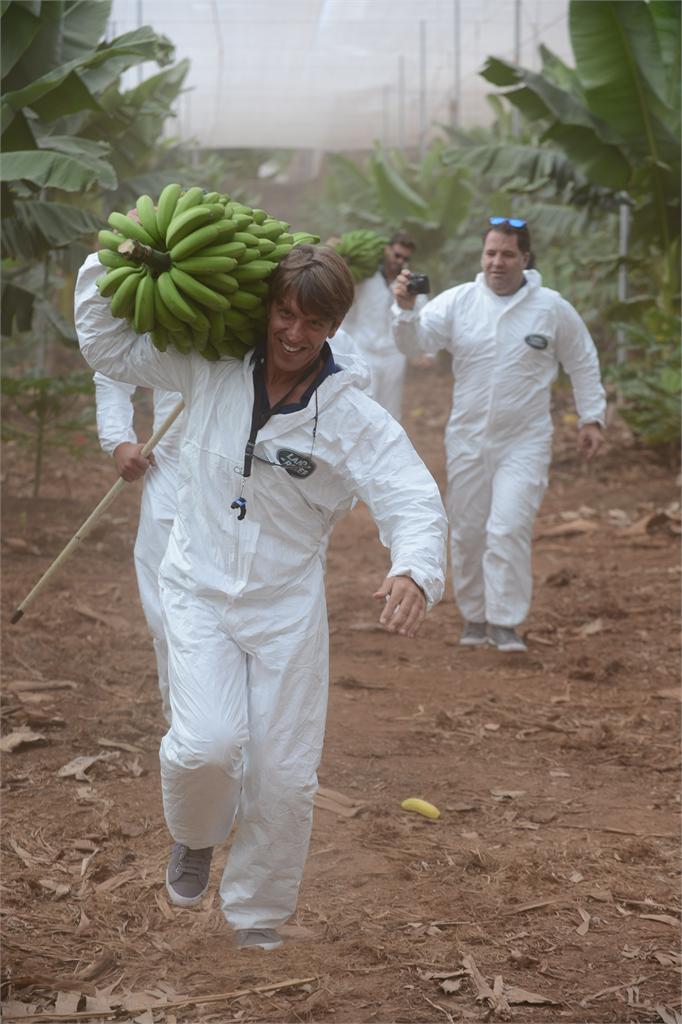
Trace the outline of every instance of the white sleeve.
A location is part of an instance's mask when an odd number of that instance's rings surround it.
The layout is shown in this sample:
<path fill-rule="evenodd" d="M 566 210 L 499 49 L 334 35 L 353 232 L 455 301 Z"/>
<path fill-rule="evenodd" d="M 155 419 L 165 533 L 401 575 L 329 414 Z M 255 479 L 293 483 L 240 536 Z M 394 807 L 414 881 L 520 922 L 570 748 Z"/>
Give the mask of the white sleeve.
<path fill-rule="evenodd" d="M 140 385 L 185 393 L 191 382 L 193 360 L 201 356 L 188 356 L 169 351 L 162 353 L 156 349 L 148 335 L 138 336 L 126 320 L 112 317 L 108 299 L 101 297 L 95 283 L 103 269 L 96 254 L 91 254 L 80 269 L 75 287 L 75 325 L 83 357 L 92 367 L 108 377 L 134 385 Z"/>
<path fill-rule="evenodd" d="M 574 308 L 565 299 L 559 299 L 558 314 L 557 355 L 562 365 L 570 377 L 580 426 L 589 423 L 605 424 L 606 401 L 605 392 L 601 382 L 600 370 L 597 350 L 586 326 Z"/>
<path fill-rule="evenodd" d="M 434 354 L 443 349 L 452 350 L 454 301 L 453 296 L 454 289 L 449 289 L 420 307 L 418 302 L 412 310 L 402 309 L 395 301 L 391 308 L 393 319 L 393 334 L 397 348 L 406 356 L 415 356 L 421 353 Z"/>
<path fill-rule="evenodd" d="M 363 397 L 370 408 L 370 414 L 350 450 L 345 464 L 353 494 L 366 504 L 378 527 L 381 541 L 390 550 L 392 562 L 389 575 L 405 575 L 410 577 L 424 590 L 429 609 L 440 600 L 444 589 L 447 558 L 446 544 L 448 524 L 437 484 L 416 452 L 402 427 L 384 410 L 369 398 Z"/>
<path fill-rule="evenodd" d="M 136 389 L 135 386 L 112 380 L 97 371 L 94 376 L 96 402 L 96 412 L 98 436 L 103 451 L 111 455 L 117 446 L 123 443 L 137 443 L 137 437 L 133 426 L 134 412 L 132 399 Z"/>

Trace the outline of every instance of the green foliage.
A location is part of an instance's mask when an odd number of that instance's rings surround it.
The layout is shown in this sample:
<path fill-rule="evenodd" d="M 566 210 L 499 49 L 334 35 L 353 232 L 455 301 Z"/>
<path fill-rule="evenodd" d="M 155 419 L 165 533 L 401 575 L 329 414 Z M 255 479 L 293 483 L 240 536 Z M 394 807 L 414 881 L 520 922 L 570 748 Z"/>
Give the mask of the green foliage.
<path fill-rule="evenodd" d="M 680 333 L 682 326 L 681 318 L 655 309 L 649 309 L 641 324 L 622 324 L 627 350 L 626 361 L 611 366 L 606 373 L 616 385 L 622 399 L 621 414 L 636 436 L 646 445 L 666 450 L 675 456 L 679 455 L 681 432 L 680 398 L 682 390 Z"/>
<path fill-rule="evenodd" d="M 532 150 L 515 152 L 507 181 L 522 170 L 542 186 L 553 182 L 558 196 L 575 205 L 615 205 L 624 199 L 632 206 L 631 244 L 633 260 L 647 260 L 656 287 L 648 286 L 647 293 L 658 293 L 659 304 L 670 312 L 679 308 L 680 253 L 680 5 L 662 1 L 572 0 L 570 7 L 570 30 L 576 65 L 573 70 L 543 48 L 543 69 L 540 74 L 491 57 L 482 73 L 487 80 L 506 90 L 502 95 L 523 114 L 535 137 Z M 538 146 L 562 157 L 538 161 Z M 503 165 L 508 155 L 501 150 L 489 159 Z"/>
<path fill-rule="evenodd" d="M 33 496 L 38 496 L 45 455 L 52 449 L 66 450 L 77 457 L 83 454 L 89 441 L 94 437 L 93 401 L 79 402 L 79 396 L 92 395 L 93 387 L 91 372 L 77 372 L 57 377 L 2 376 L 1 383 L 3 402 L 2 440 L 15 441 L 32 452 L 34 467 Z"/>

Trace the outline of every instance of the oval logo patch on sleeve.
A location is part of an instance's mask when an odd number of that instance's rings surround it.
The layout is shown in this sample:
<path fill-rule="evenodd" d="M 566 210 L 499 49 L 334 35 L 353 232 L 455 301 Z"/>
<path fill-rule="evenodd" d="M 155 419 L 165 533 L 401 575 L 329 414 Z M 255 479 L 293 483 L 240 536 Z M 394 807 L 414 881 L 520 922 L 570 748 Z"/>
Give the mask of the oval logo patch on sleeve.
<path fill-rule="evenodd" d="M 277 462 L 292 476 L 299 478 L 305 478 L 309 476 L 314 472 L 316 465 L 314 461 L 308 456 L 290 449 L 279 449 L 276 453 Z"/>
<path fill-rule="evenodd" d="M 541 334 L 530 334 L 524 337 L 525 343 L 535 350 L 543 350 L 547 348 L 549 343 L 549 339 Z"/>

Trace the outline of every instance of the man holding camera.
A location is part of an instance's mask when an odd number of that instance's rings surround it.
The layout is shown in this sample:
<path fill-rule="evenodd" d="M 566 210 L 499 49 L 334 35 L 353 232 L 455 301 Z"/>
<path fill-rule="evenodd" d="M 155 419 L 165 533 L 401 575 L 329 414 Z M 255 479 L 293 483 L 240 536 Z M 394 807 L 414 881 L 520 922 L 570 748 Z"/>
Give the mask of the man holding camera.
<path fill-rule="evenodd" d="M 370 372 L 370 393 L 372 398 L 386 409 L 396 420 L 400 421 L 406 358 L 397 348 L 393 337 L 391 307 L 393 300 L 392 286 L 398 275 L 407 266 L 415 249 L 415 242 L 403 231 L 396 231 L 385 247 L 382 263 L 373 275 L 356 286 L 354 302 L 342 325 L 342 329 L 353 339 L 354 352 L 364 360 Z M 420 307 L 426 301 L 424 296 L 419 296 Z"/>
<path fill-rule="evenodd" d="M 410 272 L 403 269 L 394 284 L 393 326 L 397 347 L 407 355 L 444 349 L 451 352 L 454 378 L 453 405 L 445 436 L 448 479 L 446 504 L 451 532 L 451 550 L 455 598 L 465 623 L 459 643 L 467 647 L 493 643 L 500 651 L 526 651 L 526 647 L 516 630 L 528 613 L 532 594 L 531 543 L 533 523 L 546 487 L 551 454 L 552 424 L 550 413 L 551 386 L 561 364 L 570 377 L 579 418 L 578 451 L 589 460 L 601 446 L 606 404 L 596 349 L 587 328 L 574 308 L 556 292 L 542 286 L 540 274 L 531 269 L 531 239 L 526 221 L 492 216 L 484 232 L 480 272 L 475 281 L 444 291 L 418 312 L 409 289 Z"/>

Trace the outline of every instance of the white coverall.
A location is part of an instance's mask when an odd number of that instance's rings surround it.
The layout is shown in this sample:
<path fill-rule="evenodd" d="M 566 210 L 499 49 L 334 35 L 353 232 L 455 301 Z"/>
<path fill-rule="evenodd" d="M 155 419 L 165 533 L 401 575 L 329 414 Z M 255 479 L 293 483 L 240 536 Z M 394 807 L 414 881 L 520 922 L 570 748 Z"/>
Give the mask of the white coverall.
<path fill-rule="evenodd" d="M 170 704 L 168 694 L 168 654 L 162 619 L 158 581 L 159 567 L 167 546 L 176 507 L 177 472 L 182 421 L 181 414 L 166 432 L 154 449 L 155 464 L 144 475 L 138 527 L 134 551 L 134 559 L 141 604 L 152 638 L 156 658 L 159 688 L 164 716 L 170 723 Z M 109 455 L 122 443 L 138 443 L 133 421 L 134 413 L 132 401 L 136 386 L 113 380 L 96 371 L 94 375 L 98 433 L 102 449 Z M 182 399 L 179 393 L 153 390 L 155 432 Z"/>
<path fill-rule="evenodd" d="M 354 353 L 364 360 L 369 370 L 370 378 L 369 392 L 372 398 L 386 409 L 396 419 L 400 421 L 405 370 L 407 359 L 397 348 L 393 337 L 391 308 L 393 300 L 393 292 L 381 270 L 377 270 L 375 274 L 357 285 L 353 304 L 342 324 L 342 328 L 352 339 Z M 417 309 L 424 305 L 426 298 L 421 294 L 417 299 Z"/>
<path fill-rule="evenodd" d="M 454 378 L 452 409 L 445 435 L 448 481 L 446 503 L 450 525 L 452 567 L 455 598 L 464 620 L 516 627 L 527 617 L 532 595 L 531 544 L 533 523 L 545 490 L 551 456 L 552 426 L 550 411 L 551 387 L 561 364 L 570 377 L 580 423 L 604 423 L 605 401 L 596 349 L 587 328 L 574 308 L 556 292 L 541 286 L 541 277 L 535 270 L 525 270 L 526 284 L 511 296 L 500 297 L 487 287 L 482 272 L 476 280 L 442 292 L 418 312 L 393 305 L 394 332 L 397 345 L 405 353 L 450 351 Z"/>
<path fill-rule="evenodd" d="M 186 404 L 178 477 L 177 511 L 160 576 L 169 658 L 172 724 L 160 747 L 163 808 L 173 840 L 200 849 L 226 841 L 236 815 L 237 828 L 221 883 L 222 907 L 234 929 L 278 928 L 294 911 L 308 847 L 326 712 L 328 672 L 328 634 L 320 543 L 356 496 L 366 502 L 392 555 L 390 575 L 409 575 L 424 591 L 429 607 L 440 599 L 444 585 L 447 521 L 436 485 L 400 426 L 357 386 L 367 378 L 350 366 L 325 378 L 304 410 L 273 416 L 258 434 L 251 477 L 241 476 L 254 396 L 251 360 L 226 359 L 211 364 L 199 356 L 157 351 L 148 337 L 137 338 L 125 321 L 113 319 L 94 285 L 100 266 L 90 257 L 80 272 L 76 288 L 76 325 L 84 357 L 102 373 L 131 383 L 180 391 Z M 283 467 L 297 463 L 297 454 L 316 463 L 313 472 L 301 479 Z M 229 505 L 241 494 L 247 501 L 247 515 L 241 522 Z"/>

